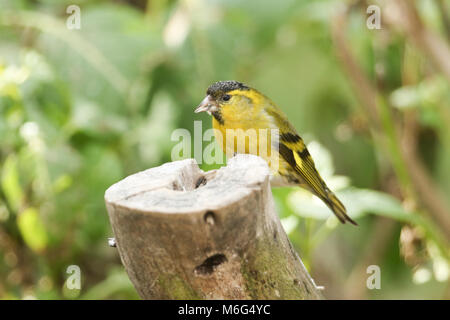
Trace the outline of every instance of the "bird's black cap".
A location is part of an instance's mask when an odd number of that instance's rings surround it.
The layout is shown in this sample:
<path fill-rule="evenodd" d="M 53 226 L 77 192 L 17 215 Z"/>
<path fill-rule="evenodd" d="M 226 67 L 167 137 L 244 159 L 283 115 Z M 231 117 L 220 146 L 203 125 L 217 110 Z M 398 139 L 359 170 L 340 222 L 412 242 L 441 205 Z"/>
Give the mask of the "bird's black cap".
<path fill-rule="evenodd" d="M 209 86 L 207 90 L 207 94 L 212 96 L 215 97 L 220 94 L 239 89 L 246 90 L 250 89 L 249 88 L 249 87 L 240 82 L 233 80 L 229 80 L 225 81 L 220 81 L 216 82 Z"/>

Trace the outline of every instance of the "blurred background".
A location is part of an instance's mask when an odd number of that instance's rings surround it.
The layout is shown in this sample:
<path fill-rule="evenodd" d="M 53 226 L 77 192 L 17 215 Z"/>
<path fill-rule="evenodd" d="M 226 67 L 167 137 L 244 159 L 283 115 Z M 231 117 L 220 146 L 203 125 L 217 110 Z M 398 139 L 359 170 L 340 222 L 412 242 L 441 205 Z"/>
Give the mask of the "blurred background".
<path fill-rule="evenodd" d="M 342 199 L 360 227 L 342 226 L 319 201 L 306 192 L 295 188 L 273 189 L 276 205 L 286 231 L 317 284 L 325 287 L 324 297 L 336 299 L 449 299 L 450 182 L 450 1 L 440 0 L 341 1 L 333 0 L 243 1 L 231 0 L 92 0 L 0 0 L 0 299 L 138 299 L 137 295 L 120 263 L 116 249 L 108 247 L 107 240 L 112 234 L 102 196 L 109 186 L 130 174 L 171 161 L 171 149 L 179 141 L 171 141 L 171 132 L 178 127 L 193 131 L 194 120 L 203 120 L 203 130 L 211 127 L 209 115 L 194 114 L 193 110 L 203 98 L 208 85 L 215 81 L 233 79 L 247 83 L 265 93 L 283 109 L 305 140 L 323 177 Z M 69 265 L 78 265 L 81 271 L 81 290 L 69 290 L 65 284 Z M 381 288 L 369 290 L 366 285 L 371 265 L 379 266 L 381 273 Z M 66 11 L 70 4 L 80 7 L 80 29 L 73 29 L 73 11 Z M 375 11 L 366 12 L 373 3 L 380 8 L 381 29 L 372 28 Z M 204 171 L 218 167 L 202 165 Z"/>

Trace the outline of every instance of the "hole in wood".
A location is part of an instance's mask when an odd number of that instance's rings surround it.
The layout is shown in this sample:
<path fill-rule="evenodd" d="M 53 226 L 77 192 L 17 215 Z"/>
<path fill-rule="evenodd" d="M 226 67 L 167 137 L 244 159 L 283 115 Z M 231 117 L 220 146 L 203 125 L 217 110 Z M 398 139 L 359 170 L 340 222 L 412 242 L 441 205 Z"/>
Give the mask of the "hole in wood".
<path fill-rule="evenodd" d="M 198 275 L 208 275 L 212 273 L 215 269 L 216 267 L 225 262 L 227 262 L 227 257 L 223 254 L 216 254 L 208 258 L 200 265 L 195 268 L 194 272 Z"/>
<path fill-rule="evenodd" d="M 198 188 L 204 185 L 206 185 L 207 181 L 207 180 L 205 176 L 201 176 L 196 180 L 194 184 L 191 182 L 193 181 L 188 178 L 190 177 L 181 177 L 180 179 L 173 181 L 171 186 L 172 190 L 177 191 L 184 191 L 184 192 L 193 190 Z"/>
<path fill-rule="evenodd" d="M 215 216 L 214 212 L 210 211 L 207 211 L 204 216 L 204 220 L 207 224 L 212 225 L 216 224 L 215 223 Z"/>
<path fill-rule="evenodd" d="M 172 184 L 172 190 L 179 191 L 183 191 L 183 187 L 180 185 L 178 181 L 174 181 Z"/>

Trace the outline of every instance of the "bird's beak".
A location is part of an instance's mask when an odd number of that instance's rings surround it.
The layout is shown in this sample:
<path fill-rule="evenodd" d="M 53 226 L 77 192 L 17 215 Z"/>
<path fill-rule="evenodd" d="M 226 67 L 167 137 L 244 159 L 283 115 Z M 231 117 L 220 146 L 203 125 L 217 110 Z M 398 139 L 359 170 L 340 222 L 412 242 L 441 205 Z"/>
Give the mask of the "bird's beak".
<path fill-rule="evenodd" d="M 199 105 L 195 110 L 194 112 L 196 113 L 203 112 L 207 112 L 210 114 L 213 110 L 211 109 L 216 109 L 218 106 L 216 101 L 209 95 L 207 95 L 202 101 Z"/>

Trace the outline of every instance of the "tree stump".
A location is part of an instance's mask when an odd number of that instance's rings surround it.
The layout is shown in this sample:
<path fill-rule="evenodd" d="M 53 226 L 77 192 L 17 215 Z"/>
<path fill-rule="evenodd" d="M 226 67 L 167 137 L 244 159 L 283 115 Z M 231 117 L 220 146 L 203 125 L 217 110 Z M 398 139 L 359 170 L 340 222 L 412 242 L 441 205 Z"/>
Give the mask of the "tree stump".
<path fill-rule="evenodd" d="M 250 155 L 237 155 L 228 161 L 228 165 L 218 170 L 202 172 L 194 159 L 173 162 L 132 175 L 113 185 L 105 192 L 105 201 L 121 260 L 133 284 L 143 299 L 321 299 L 322 295 L 309 275 L 285 234 L 275 210 L 269 182 L 269 170 L 265 161 L 258 157 Z"/>

